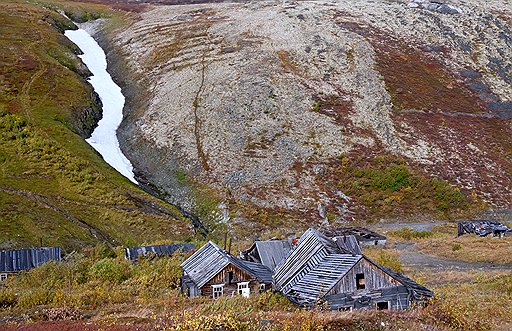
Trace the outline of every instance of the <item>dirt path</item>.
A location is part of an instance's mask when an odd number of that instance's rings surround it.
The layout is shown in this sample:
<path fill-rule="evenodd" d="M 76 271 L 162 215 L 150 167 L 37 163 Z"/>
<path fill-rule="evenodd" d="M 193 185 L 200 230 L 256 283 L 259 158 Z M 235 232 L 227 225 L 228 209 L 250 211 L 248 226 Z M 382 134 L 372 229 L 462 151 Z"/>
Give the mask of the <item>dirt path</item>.
<path fill-rule="evenodd" d="M 415 270 L 426 271 L 440 271 L 457 270 L 461 271 L 465 270 L 470 271 L 512 271 L 512 264 L 498 264 L 490 262 L 469 262 L 454 260 L 450 260 L 423 253 L 419 251 L 416 244 L 411 242 L 407 242 L 405 243 L 398 243 L 393 245 L 392 248 L 398 250 L 400 253 L 400 261 L 406 266 Z"/>

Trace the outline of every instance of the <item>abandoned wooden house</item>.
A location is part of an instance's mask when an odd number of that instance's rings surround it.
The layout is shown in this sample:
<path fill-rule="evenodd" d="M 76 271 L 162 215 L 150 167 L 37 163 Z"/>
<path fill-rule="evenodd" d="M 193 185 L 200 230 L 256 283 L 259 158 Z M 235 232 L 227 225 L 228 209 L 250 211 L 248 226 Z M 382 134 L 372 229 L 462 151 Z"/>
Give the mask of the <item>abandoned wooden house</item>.
<path fill-rule="evenodd" d="M 196 246 L 194 244 L 186 243 L 182 243 L 180 244 L 159 245 L 149 246 L 125 247 L 125 259 L 133 261 L 137 261 L 140 256 L 146 256 L 144 257 L 153 256 L 170 256 L 179 251 L 184 252 L 188 252 L 196 249 Z"/>
<path fill-rule="evenodd" d="M 403 275 L 377 264 L 361 254 L 354 254 L 348 251 L 335 241 L 313 229 L 308 229 L 292 249 L 286 259 L 281 262 L 275 269 L 273 275 L 274 287 L 296 304 L 307 307 L 324 304 L 331 309 L 348 310 L 355 308 L 365 308 L 402 310 L 410 307 L 414 303 L 433 296 L 432 292 Z"/>
<path fill-rule="evenodd" d="M 200 296 L 205 296 L 213 298 L 224 296 L 240 295 L 247 297 L 252 293 L 258 293 L 271 288 L 272 282 L 272 274 L 271 270 L 262 264 L 243 260 L 236 257 L 223 250 L 213 242 L 209 241 L 181 264 L 183 271 L 182 282 L 182 291 L 191 297 Z"/>
<path fill-rule="evenodd" d="M 386 237 L 368 229 L 360 227 L 349 227 L 345 228 L 339 228 L 332 230 L 326 232 L 325 234 L 331 237 L 335 237 L 353 235 L 358 241 L 360 246 L 366 246 L 385 245 L 387 239 Z"/>
<path fill-rule="evenodd" d="M 61 252 L 60 247 L 46 247 L 42 248 L 35 248 L 11 250 L 0 250 L 0 281 L 4 281 L 8 277 L 23 271 L 38 267 L 47 262 L 52 261 L 60 261 L 61 257 Z"/>
<path fill-rule="evenodd" d="M 505 225 L 496 221 L 480 220 L 478 221 L 464 221 L 458 222 L 458 232 L 457 236 L 474 233 L 480 236 L 485 236 L 490 235 L 496 237 L 503 237 L 508 233 L 512 233 L 512 229 L 509 228 Z"/>
<path fill-rule="evenodd" d="M 279 263 L 286 258 L 291 248 L 292 244 L 292 240 L 268 240 L 266 241 L 255 241 L 251 247 L 244 251 L 240 252 L 240 257 L 244 260 L 253 262 L 260 263 L 267 267 L 271 270 L 274 270 Z"/>

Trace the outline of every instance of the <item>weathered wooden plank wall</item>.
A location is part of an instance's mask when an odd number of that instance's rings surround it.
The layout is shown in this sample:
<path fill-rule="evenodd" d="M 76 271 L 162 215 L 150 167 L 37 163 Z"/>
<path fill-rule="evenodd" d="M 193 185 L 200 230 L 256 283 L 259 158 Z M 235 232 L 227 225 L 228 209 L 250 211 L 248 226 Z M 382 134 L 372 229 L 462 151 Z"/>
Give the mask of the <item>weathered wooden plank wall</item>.
<path fill-rule="evenodd" d="M 351 269 L 345 275 L 328 293 L 329 294 L 361 292 L 360 293 L 368 292 L 372 290 L 401 285 L 400 283 L 393 278 L 374 266 L 363 258 Z M 356 286 L 356 274 L 358 274 L 363 272 L 365 280 L 365 289 L 358 290 Z"/>

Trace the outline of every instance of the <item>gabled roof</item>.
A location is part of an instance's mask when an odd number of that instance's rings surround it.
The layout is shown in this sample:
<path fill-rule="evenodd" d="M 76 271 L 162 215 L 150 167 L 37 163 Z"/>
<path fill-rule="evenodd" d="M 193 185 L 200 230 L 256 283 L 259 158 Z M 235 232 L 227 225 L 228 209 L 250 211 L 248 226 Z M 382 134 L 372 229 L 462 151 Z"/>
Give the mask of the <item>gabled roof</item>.
<path fill-rule="evenodd" d="M 60 261 L 61 257 L 61 252 L 60 247 L 47 247 L 43 248 L 35 248 L 12 250 L 4 250 L 0 251 L 0 272 L 17 272 L 34 268 L 52 260 L 56 261 Z"/>
<path fill-rule="evenodd" d="M 302 279 L 291 288 L 290 293 L 291 296 L 298 296 L 302 300 L 310 300 L 315 301 L 321 298 L 335 286 L 343 277 L 362 257 L 361 255 L 343 254 L 330 254 L 323 259 L 315 268 L 310 270 Z"/>
<path fill-rule="evenodd" d="M 230 264 L 232 264 L 261 281 L 266 282 L 270 282 L 272 279 L 272 273 L 268 268 L 260 264 L 242 260 L 235 257 L 223 250 L 213 242 L 210 241 L 202 247 L 181 264 L 185 275 L 188 276 L 195 285 L 200 288 Z"/>
<path fill-rule="evenodd" d="M 274 270 L 277 265 L 286 258 L 291 248 L 291 244 L 289 240 L 270 240 L 266 241 L 255 241 L 253 245 L 248 249 L 241 253 L 245 256 L 244 260 L 248 260 L 253 257 L 262 264 L 267 267 L 271 270 Z"/>
<path fill-rule="evenodd" d="M 274 269 L 274 284 L 278 290 L 285 294 L 308 272 L 315 267 L 328 255 L 335 253 L 346 253 L 341 251 L 338 246 L 334 241 L 312 228 L 310 228 L 301 236 L 297 244 L 291 250 L 287 257 Z"/>
<path fill-rule="evenodd" d="M 169 256 L 175 253 L 176 251 L 181 250 L 184 252 L 190 251 L 196 249 L 195 245 L 188 243 L 184 243 L 180 244 L 160 245 L 149 246 L 127 247 L 125 249 L 125 258 L 133 261 L 137 260 L 139 256 L 145 256 L 149 254 L 154 254 L 158 256 Z"/>

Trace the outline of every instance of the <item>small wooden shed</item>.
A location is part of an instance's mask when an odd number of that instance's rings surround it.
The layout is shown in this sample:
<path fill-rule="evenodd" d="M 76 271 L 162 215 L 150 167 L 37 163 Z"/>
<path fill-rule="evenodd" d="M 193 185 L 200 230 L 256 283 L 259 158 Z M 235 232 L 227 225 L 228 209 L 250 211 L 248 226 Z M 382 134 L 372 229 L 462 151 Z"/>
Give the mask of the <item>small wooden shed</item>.
<path fill-rule="evenodd" d="M 271 288 L 272 282 L 272 273 L 270 269 L 259 263 L 242 260 L 230 254 L 211 241 L 210 241 L 185 260 L 181 266 L 183 270 L 182 283 L 182 291 L 190 297 L 203 296 L 214 298 L 227 295 L 241 295 L 247 297 L 253 293 L 257 293 Z"/>

